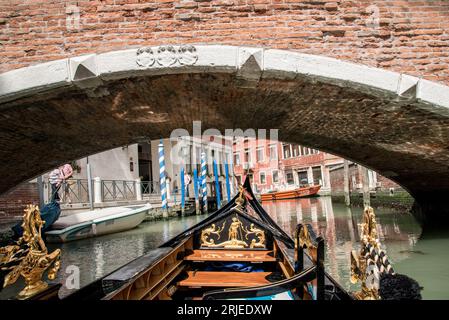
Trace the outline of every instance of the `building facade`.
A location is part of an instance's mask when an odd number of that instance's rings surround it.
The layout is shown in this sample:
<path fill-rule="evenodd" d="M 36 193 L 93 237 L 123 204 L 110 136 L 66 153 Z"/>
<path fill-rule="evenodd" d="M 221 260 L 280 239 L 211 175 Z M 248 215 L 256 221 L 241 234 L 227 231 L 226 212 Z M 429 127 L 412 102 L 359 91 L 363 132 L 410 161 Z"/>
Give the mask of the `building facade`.
<path fill-rule="evenodd" d="M 242 138 L 236 138 L 233 143 L 234 174 L 238 183 L 242 182 L 245 176 L 250 176 L 255 192 L 262 193 L 271 191 L 297 188 L 303 185 L 321 185 L 320 194 L 335 194 L 343 192 L 343 167 L 344 159 L 331 154 L 300 145 L 260 139 Z M 374 171 L 368 170 L 369 184 L 370 190 L 398 188 L 397 184 L 386 178 L 379 175 Z M 360 166 L 351 162 L 350 182 L 352 191 L 362 191 Z"/>

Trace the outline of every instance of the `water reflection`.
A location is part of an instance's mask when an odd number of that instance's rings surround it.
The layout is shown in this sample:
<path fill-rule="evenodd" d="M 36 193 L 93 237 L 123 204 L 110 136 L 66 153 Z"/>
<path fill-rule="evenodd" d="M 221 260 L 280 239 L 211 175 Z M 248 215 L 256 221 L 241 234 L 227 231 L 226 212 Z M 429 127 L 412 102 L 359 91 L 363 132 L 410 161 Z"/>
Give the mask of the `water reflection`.
<path fill-rule="evenodd" d="M 192 216 L 183 218 L 175 218 L 168 221 L 159 221 L 143 223 L 136 228 L 129 231 L 66 243 L 61 245 L 48 245 L 51 251 L 54 247 L 58 247 L 62 248 L 61 267 L 58 277 L 55 281 L 65 284 L 71 273 L 64 273 L 68 266 L 75 266 L 79 268 L 80 274 L 80 287 L 84 286 L 105 275 L 111 272 L 130 261 L 142 255 L 146 252 L 157 247 L 191 226 L 205 218 L 205 216 Z M 60 296 L 65 296 L 74 290 L 63 286 L 60 292 Z"/>
<path fill-rule="evenodd" d="M 449 269 L 447 265 L 449 257 L 445 252 L 449 246 L 449 231 L 444 234 L 429 235 L 418 240 L 422 231 L 411 215 L 384 209 L 376 209 L 378 233 L 397 272 L 409 275 L 417 280 L 424 287 L 423 298 L 449 298 Z M 205 216 L 192 216 L 162 221 L 143 223 L 138 228 L 125 232 L 63 244 L 62 249 L 62 265 L 58 280 L 64 283 L 69 275 L 64 272 L 67 266 L 74 265 L 80 267 L 81 287 L 103 276 L 161 244 L 205 218 Z M 362 222 L 362 208 L 351 209 L 341 204 L 333 203 L 329 196 L 272 202 L 264 202 L 262 205 L 286 232 L 293 234 L 298 222 L 310 223 L 317 232 L 326 239 L 326 269 L 337 281 L 347 288 L 351 288 L 349 252 L 359 248 L 359 235 L 358 224 Z M 63 288 L 62 296 L 71 291 Z"/>
<path fill-rule="evenodd" d="M 271 202 L 264 202 L 263 206 L 278 223 L 288 232 L 293 235 L 296 225 L 300 221 L 311 224 L 316 231 L 325 238 L 326 248 L 326 256 L 325 263 L 326 269 L 340 284 L 349 289 L 356 289 L 350 282 L 350 261 L 349 254 L 351 250 L 359 248 L 359 225 L 362 221 L 362 208 L 352 209 L 337 203 L 332 203 L 331 197 L 319 197 Z M 391 260 L 394 264 L 408 258 L 420 235 L 421 230 L 412 216 L 383 209 L 377 209 L 376 213 L 378 225 L 378 233 L 382 243 L 386 248 Z M 400 265 L 395 265 L 397 272 L 403 272 Z M 289 217 L 296 217 L 291 224 Z"/>

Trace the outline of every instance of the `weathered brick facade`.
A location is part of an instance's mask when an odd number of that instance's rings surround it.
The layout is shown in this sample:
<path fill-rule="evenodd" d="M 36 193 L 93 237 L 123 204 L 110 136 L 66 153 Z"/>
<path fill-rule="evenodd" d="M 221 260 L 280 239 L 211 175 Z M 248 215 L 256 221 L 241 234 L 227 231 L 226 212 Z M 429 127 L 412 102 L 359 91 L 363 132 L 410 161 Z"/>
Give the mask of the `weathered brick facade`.
<path fill-rule="evenodd" d="M 39 204 L 39 197 L 37 183 L 26 182 L 19 185 L 12 190 L 0 196 L 0 222 L 6 218 L 12 217 L 23 216 L 23 211 L 27 205 L 32 204 Z"/>
<path fill-rule="evenodd" d="M 323 55 L 405 73 L 449 84 L 449 3 L 445 1 L 403 0 L 362 1 L 322 0 L 210 0 L 178 1 L 164 0 L 152 1 L 130 0 L 79 1 L 17 0 L 2 0 L 0 7 L 0 72 L 14 69 L 42 62 L 90 53 L 104 52 L 148 45 L 188 43 L 245 45 L 294 50 L 305 53 Z"/>
<path fill-rule="evenodd" d="M 330 176 L 331 190 L 332 194 L 339 195 L 344 194 L 344 170 L 342 166 L 339 166 L 334 169 L 330 171 Z M 362 178 L 358 169 L 358 165 L 352 163 L 349 167 L 349 188 L 350 192 L 359 192 L 363 191 L 357 186 L 361 186 L 362 182 Z M 376 191 L 389 191 L 390 188 L 398 189 L 402 189 L 399 185 L 387 178 L 381 175 L 377 174 L 376 179 L 378 183 L 375 187 Z M 373 188 L 370 189 L 373 190 Z"/>

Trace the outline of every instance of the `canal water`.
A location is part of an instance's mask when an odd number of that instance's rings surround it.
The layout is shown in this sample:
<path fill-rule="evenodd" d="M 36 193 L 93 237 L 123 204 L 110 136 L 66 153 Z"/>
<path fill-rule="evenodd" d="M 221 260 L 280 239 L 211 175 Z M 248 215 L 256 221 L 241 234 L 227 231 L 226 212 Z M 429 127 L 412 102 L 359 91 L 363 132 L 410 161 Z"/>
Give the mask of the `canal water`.
<path fill-rule="evenodd" d="M 381 242 L 385 247 L 396 272 L 406 274 L 417 280 L 423 288 L 423 299 L 449 299 L 449 258 L 446 252 L 449 247 L 449 233 L 429 235 L 420 240 L 421 229 L 410 214 L 379 208 L 376 212 L 378 227 L 378 232 Z M 202 220 L 206 216 L 192 216 L 162 221 L 147 222 L 130 231 L 58 245 L 62 250 L 61 267 L 57 281 L 65 283 L 71 273 L 65 273 L 69 266 L 77 266 L 80 272 L 80 285 L 83 286 L 107 274 L 148 251 L 160 245 L 179 233 Z M 264 207 L 285 231 L 292 234 L 298 222 L 309 223 L 326 239 L 326 270 L 340 283 L 348 289 L 356 288 L 350 283 L 350 262 L 349 255 L 352 249 L 359 249 L 358 225 L 362 219 L 362 208 L 349 209 L 342 204 L 332 202 L 331 197 L 318 197 L 302 199 L 263 203 Z M 62 297 L 72 291 L 63 286 L 61 293 Z"/>

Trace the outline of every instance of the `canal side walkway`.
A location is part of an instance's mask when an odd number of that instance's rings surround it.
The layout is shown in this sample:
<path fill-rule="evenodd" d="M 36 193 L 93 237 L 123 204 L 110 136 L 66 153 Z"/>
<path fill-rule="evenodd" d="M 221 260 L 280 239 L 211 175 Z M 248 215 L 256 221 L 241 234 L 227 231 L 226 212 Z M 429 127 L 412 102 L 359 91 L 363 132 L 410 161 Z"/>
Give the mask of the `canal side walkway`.
<path fill-rule="evenodd" d="M 370 203 L 371 207 L 376 208 L 387 208 L 406 213 L 410 211 L 414 202 L 414 200 L 411 195 L 404 191 L 405 192 L 397 192 L 392 194 L 385 192 L 381 192 L 371 193 L 370 199 Z M 350 193 L 350 200 L 351 206 L 363 207 L 363 193 Z M 332 201 L 336 203 L 345 203 L 345 198 L 343 194 L 336 193 L 338 194 L 331 194 Z"/>

